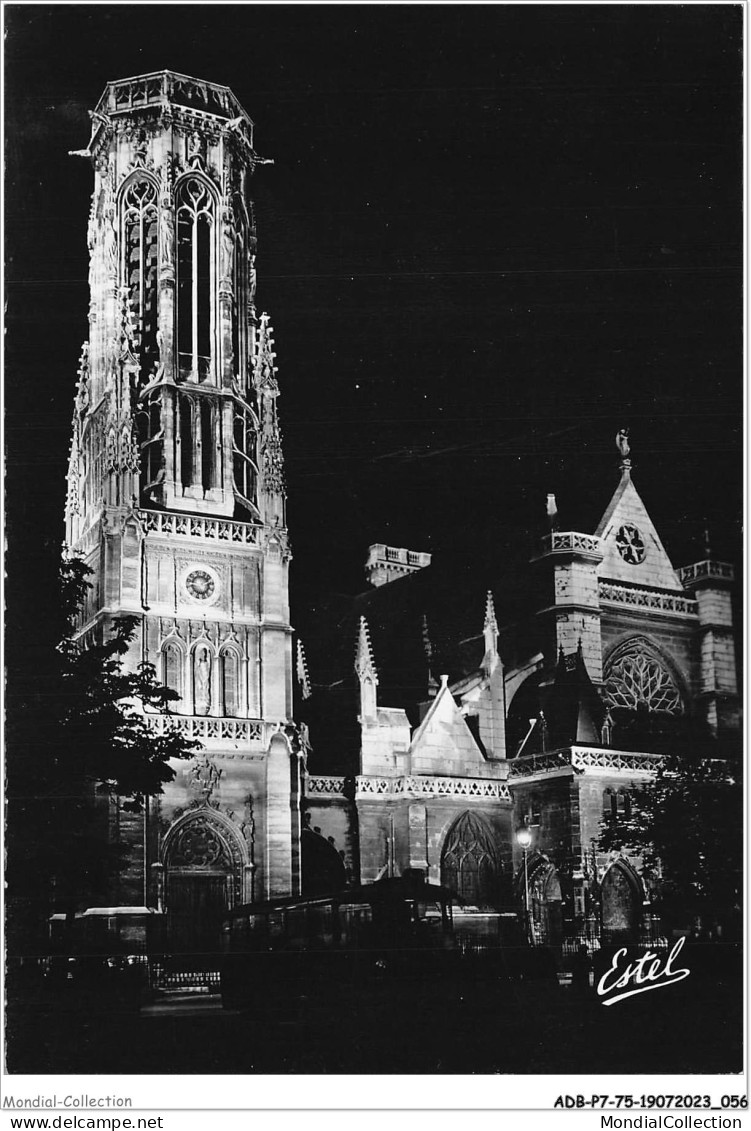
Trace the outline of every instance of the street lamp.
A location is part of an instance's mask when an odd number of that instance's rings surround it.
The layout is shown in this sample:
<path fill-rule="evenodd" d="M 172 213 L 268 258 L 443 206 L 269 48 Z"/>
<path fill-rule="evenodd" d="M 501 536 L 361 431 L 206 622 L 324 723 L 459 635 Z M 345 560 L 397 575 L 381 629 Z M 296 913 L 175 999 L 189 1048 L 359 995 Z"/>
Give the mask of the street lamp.
<path fill-rule="evenodd" d="M 517 841 L 523 851 L 524 867 L 525 899 L 525 925 L 528 942 L 531 944 L 533 940 L 531 924 L 528 873 L 528 851 L 532 844 L 532 833 L 530 829 L 526 827 L 522 827 L 517 832 Z"/>

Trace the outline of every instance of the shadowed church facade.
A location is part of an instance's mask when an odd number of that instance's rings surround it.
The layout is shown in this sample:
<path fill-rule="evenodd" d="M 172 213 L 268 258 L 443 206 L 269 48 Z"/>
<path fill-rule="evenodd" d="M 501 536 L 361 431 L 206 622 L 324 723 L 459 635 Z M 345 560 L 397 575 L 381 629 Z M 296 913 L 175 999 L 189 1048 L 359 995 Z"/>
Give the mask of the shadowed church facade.
<path fill-rule="evenodd" d="M 595 532 L 561 531 L 551 496 L 548 529 L 534 555 L 502 574 L 479 570 L 468 583 L 427 554 L 381 545 L 370 547 L 365 593 L 323 603 L 293 647 L 288 572 L 290 560 L 274 346 L 268 316 L 256 313 L 256 232 L 249 187 L 258 164 L 253 124 L 229 89 L 167 71 L 109 83 L 94 113 L 88 149 L 95 177 L 88 231 L 90 274 L 89 341 L 83 346 L 74 412 L 66 514 L 68 548 L 92 566 L 92 584 L 81 626 L 82 640 L 104 632 L 113 615 L 134 614 L 140 625 L 128 664 L 148 661 L 180 696 L 172 721 L 203 746 L 141 817 L 111 805 L 111 834 L 129 849 L 107 898 L 109 905 L 153 907 L 168 921 L 173 947 L 206 948 L 220 909 L 277 896 L 313 893 L 413 870 L 448 886 L 477 909 L 519 907 L 522 860 L 515 832 L 529 826 L 533 839 L 527 863 L 536 935 L 552 939 L 590 920 L 618 934 L 637 931 L 650 901 L 636 860 L 597 853 L 595 842 L 603 814 L 624 811 L 634 785 L 653 779 L 662 757 L 693 728 L 713 739 L 738 735 L 739 721 L 730 566 L 711 558 L 674 570 L 632 479 L 627 437 L 619 435 L 619 484 Z"/>

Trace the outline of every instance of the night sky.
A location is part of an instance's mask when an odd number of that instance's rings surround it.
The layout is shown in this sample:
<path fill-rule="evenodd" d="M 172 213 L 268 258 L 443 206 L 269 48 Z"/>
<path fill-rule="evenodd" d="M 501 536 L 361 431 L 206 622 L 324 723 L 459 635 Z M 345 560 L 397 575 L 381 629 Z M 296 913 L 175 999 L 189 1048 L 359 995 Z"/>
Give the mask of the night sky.
<path fill-rule="evenodd" d="M 716 556 L 739 557 L 742 484 L 742 6 L 370 6 L 203 5 L 179 7 L 128 5 L 6 7 L 6 299 L 6 432 L 8 449 L 9 601 L 26 616 L 42 613 L 63 528 L 64 487 L 77 361 L 88 327 L 86 224 L 93 176 L 89 163 L 66 155 L 89 141 L 89 116 L 108 80 L 168 68 L 230 86 L 256 124 L 256 149 L 276 162 L 256 174 L 259 310 L 269 310 L 275 331 L 289 490 L 293 604 L 300 610 L 325 589 L 359 590 L 367 545 L 375 540 L 436 553 L 463 545 L 469 557 L 544 521 L 546 492 L 556 491 L 563 529 L 593 529 L 617 484 L 616 431 L 630 426 L 635 482 L 676 565 L 700 558 L 707 523 Z"/>

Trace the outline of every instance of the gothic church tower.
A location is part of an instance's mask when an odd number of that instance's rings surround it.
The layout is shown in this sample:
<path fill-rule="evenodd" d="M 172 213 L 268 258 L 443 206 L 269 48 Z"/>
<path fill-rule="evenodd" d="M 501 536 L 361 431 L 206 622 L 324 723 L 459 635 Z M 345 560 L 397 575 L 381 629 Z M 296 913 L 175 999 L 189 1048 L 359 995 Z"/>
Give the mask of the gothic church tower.
<path fill-rule="evenodd" d="M 180 696 L 176 724 L 204 745 L 196 760 L 178 766 L 176 779 L 152 805 L 145 829 L 128 829 L 122 812 L 112 818 L 134 849 L 111 902 L 147 904 L 167 912 L 174 929 L 196 934 L 220 906 L 299 891 L 299 775 L 296 734 L 291 722 L 291 638 L 283 460 L 277 412 L 278 385 L 271 327 L 255 306 L 256 230 L 248 186 L 260 160 L 254 149 L 253 124 L 228 88 L 165 71 L 109 83 L 92 117 L 92 137 L 83 155 L 91 159 L 96 175 L 88 228 L 90 271 L 89 341 L 83 346 L 73 422 L 66 515 L 68 547 L 94 569 L 81 634 L 106 631 L 111 616 L 137 614 L 141 626 L 130 663 L 147 660 Z"/>

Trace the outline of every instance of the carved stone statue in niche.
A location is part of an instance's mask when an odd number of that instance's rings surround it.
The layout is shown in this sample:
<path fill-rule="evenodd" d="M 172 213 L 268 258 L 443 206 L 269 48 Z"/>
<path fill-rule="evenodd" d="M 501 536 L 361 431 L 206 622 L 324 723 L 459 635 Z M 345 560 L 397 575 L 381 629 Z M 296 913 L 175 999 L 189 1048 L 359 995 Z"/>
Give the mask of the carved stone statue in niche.
<path fill-rule="evenodd" d="M 161 257 L 163 266 L 168 267 L 172 267 L 174 260 L 174 226 L 171 207 L 168 201 L 164 200 L 162 204 L 161 231 L 161 247 L 162 253 Z"/>
<path fill-rule="evenodd" d="M 230 213 L 225 213 L 222 231 L 221 246 L 221 276 L 225 279 L 231 280 L 233 269 L 235 249 L 235 233 Z"/>
<path fill-rule="evenodd" d="M 189 775 L 189 783 L 191 790 L 199 796 L 204 803 L 208 803 L 214 790 L 218 786 L 222 771 L 206 756 L 202 759 L 197 759 L 193 762 Z"/>
<path fill-rule="evenodd" d="M 208 715 L 210 710 L 211 696 L 211 659 L 208 647 L 200 644 L 196 649 L 194 655 L 194 709 L 196 715 Z"/>
<path fill-rule="evenodd" d="M 108 209 L 105 222 L 104 231 L 105 260 L 107 269 L 110 275 L 117 276 L 117 242 L 114 209 Z"/>

